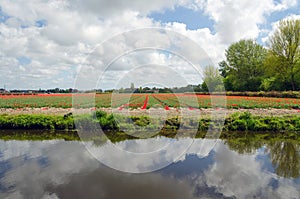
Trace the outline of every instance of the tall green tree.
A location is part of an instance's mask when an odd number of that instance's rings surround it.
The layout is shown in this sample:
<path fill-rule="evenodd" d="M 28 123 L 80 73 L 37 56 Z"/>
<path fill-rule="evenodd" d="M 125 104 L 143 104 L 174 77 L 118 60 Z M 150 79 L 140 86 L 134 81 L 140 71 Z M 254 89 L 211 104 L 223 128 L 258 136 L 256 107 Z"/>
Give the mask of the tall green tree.
<path fill-rule="evenodd" d="M 226 90 L 241 91 L 258 91 L 262 82 L 264 73 L 264 62 L 267 54 L 267 50 L 262 46 L 258 44 L 253 40 L 249 39 L 250 40 L 241 40 L 229 46 L 225 53 L 226 61 L 220 62 L 220 67 L 221 73 L 225 78 L 224 82 Z"/>
<path fill-rule="evenodd" d="M 228 64 L 224 60 L 219 63 L 219 70 L 220 74 L 223 78 L 224 86 L 227 91 L 231 91 L 234 90 L 232 85 L 233 79 L 232 80 L 233 76 L 233 75 L 230 74 L 230 68 Z"/>
<path fill-rule="evenodd" d="M 212 92 L 219 91 L 224 91 L 224 87 L 222 79 L 222 77 L 219 73 L 219 69 L 212 65 L 209 65 L 205 67 L 203 73 L 204 71 L 204 81 L 202 85 L 202 89 L 206 91 Z"/>
<path fill-rule="evenodd" d="M 281 89 L 291 89 L 293 90 L 300 89 L 300 56 L 300 20 L 281 20 L 278 26 L 273 35 L 269 38 L 268 44 L 270 49 L 267 61 L 266 60 L 266 65 L 270 71 L 272 75 L 276 76 L 278 82 L 282 83 Z"/>

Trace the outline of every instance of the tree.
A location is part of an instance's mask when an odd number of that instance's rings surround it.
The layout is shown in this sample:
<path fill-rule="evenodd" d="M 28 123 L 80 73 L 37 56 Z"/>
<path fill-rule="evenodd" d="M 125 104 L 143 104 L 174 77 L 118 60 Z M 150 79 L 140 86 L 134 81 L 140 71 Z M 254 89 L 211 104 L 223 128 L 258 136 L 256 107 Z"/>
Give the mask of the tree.
<path fill-rule="evenodd" d="M 234 90 L 232 84 L 233 81 L 232 78 L 234 76 L 230 75 L 230 68 L 226 62 L 226 60 L 225 62 L 224 60 L 219 63 L 219 70 L 220 74 L 223 78 L 223 81 L 225 89 L 229 91 L 230 90 Z"/>
<path fill-rule="evenodd" d="M 219 70 L 215 67 L 211 65 L 204 67 L 204 81 L 202 85 L 202 89 L 206 91 L 212 92 L 217 91 L 224 91 L 224 85 L 223 87 L 222 77 L 219 73 Z"/>
<path fill-rule="evenodd" d="M 276 80 L 276 78 L 274 77 L 271 77 L 263 79 L 261 84 L 260 89 L 264 90 L 265 91 L 271 91 L 271 89 L 275 88 L 274 85 L 274 84 Z"/>
<path fill-rule="evenodd" d="M 262 46 L 258 44 L 253 40 L 249 39 L 250 40 L 241 40 L 229 46 L 225 53 L 226 61 L 220 62 L 221 74 L 226 77 L 224 81 L 226 90 L 243 91 L 258 91 L 263 78 L 264 72 L 264 61 L 267 54 L 267 50 Z"/>
<path fill-rule="evenodd" d="M 274 33 L 270 38 L 268 42 L 270 49 L 268 58 L 266 63 L 268 67 L 276 76 L 279 81 L 282 81 L 283 84 L 287 83 L 291 86 L 286 88 L 295 90 L 300 88 L 299 81 L 297 83 L 297 77 L 300 77 L 300 20 L 281 20 L 277 28 Z"/>
<path fill-rule="evenodd" d="M 226 78 L 230 71 L 230 68 L 226 62 L 226 60 L 225 62 L 224 60 L 220 62 L 219 65 L 219 71 L 222 77 Z"/>
<path fill-rule="evenodd" d="M 124 93 L 124 88 L 122 86 L 119 90 L 119 93 Z"/>
<path fill-rule="evenodd" d="M 131 90 L 134 90 L 135 88 L 134 83 L 131 83 L 131 87 L 130 85 Z"/>

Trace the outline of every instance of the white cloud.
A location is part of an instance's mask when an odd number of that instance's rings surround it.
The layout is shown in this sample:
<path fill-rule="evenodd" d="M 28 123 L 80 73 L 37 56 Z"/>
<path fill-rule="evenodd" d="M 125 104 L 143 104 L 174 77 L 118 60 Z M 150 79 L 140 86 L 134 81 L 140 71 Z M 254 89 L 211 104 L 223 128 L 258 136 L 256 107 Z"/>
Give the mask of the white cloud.
<path fill-rule="evenodd" d="M 223 43 L 228 44 L 235 42 L 241 39 L 248 38 L 257 38 L 260 32 L 258 25 L 265 22 L 265 15 L 269 14 L 273 8 L 273 1 L 271 0 L 260 1 L 260 0 L 249 1 L 245 0 L 237 1 L 228 0 L 224 1 L 220 0 L 209 0 L 204 9 L 206 14 L 210 16 L 216 23 L 215 25 L 216 33 Z"/>

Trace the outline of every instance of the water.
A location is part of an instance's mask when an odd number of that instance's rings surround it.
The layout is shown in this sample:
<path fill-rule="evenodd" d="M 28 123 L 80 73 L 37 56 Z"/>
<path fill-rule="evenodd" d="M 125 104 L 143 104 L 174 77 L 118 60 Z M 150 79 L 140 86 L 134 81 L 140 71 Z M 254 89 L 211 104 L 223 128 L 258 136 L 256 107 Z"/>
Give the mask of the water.
<path fill-rule="evenodd" d="M 78 141 L 51 140 L 45 141 L 0 141 L 0 198 L 124 198 L 214 198 L 300 198 L 300 144 L 292 141 L 267 141 L 217 140 L 209 140 L 185 138 L 173 139 L 160 137 L 146 140 L 125 140 L 115 144 L 111 143 L 94 144 L 89 142 L 84 144 Z M 169 148 L 168 158 L 165 153 L 159 153 L 156 160 L 146 164 L 147 167 L 158 165 L 163 161 L 172 159 L 174 163 L 161 169 L 149 173 L 135 174 L 117 171 L 102 164 L 86 149 L 85 145 L 89 145 L 95 152 L 103 150 L 108 145 L 115 145 L 120 148 L 125 148 L 133 153 L 144 148 L 142 152 L 146 152 L 150 144 L 157 143 L 153 150 L 162 149 L 163 143 L 168 143 L 168 146 L 177 146 Z M 119 163 L 123 169 L 133 167 L 143 169 L 147 161 L 146 157 L 143 162 L 134 163 L 129 159 L 120 159 Z M 190 142 L 194 143 L 183 156 L 178 155 L 178 146 L 185 145 Z M 107 152 L 105 158 L 113 158 L 114 154 Z"/>

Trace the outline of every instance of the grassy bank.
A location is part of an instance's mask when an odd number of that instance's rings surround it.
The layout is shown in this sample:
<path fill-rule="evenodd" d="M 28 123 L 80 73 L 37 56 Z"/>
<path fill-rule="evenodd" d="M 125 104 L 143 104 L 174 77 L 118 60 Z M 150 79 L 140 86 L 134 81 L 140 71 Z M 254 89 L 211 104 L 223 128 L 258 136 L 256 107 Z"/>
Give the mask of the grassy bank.
<path fill-rule="evenodd" d="M 0 129 L 37 129 L 60 130 L 66 130 L 71 131 L 77 128 L 83 128 L 96 125 L 99 123 L 103 130 L 123 131 L 135 129 L 139 127 L 145 130 L 153 130 L 157 129 L 161 131 L 171 131 L 176 132 L 177 129 L 187 129 L 185 130 L 194 129 L 197 125 L 199 131 L 206 131 L 210 128 L 218 128 L 219 125 L 217 121 L 212 120 L 208 118 L 201 118 L 199 122 L 192 118 L 188 121 L 182 122 L 180 117 L 175 117 L 167 119 L 163 124 L 154 123 L 149 117 L 143 116 L 134 116 L 130 117 L 119 115 L 114 115 L 108 114 L 102 111 L 97 111 L 95 116 L 87 115 L 82 115 L 74 117 L 70 114 L 62 116 L 56 115 L 37 115 L 33 114 L 29 115 L 0 115 Z M 251 131 L 258 132 L 262 131 L 283 132 L 300 131 L 300 116 L 268 116 L 266 117 L 254 116 L 247 112 L 243 113 L 235 113 L 227 117 L 223 127 L 223 131 L 245 131 L 243 132 Z M 117 125 L 117 121 L 123 121 Z"/>

